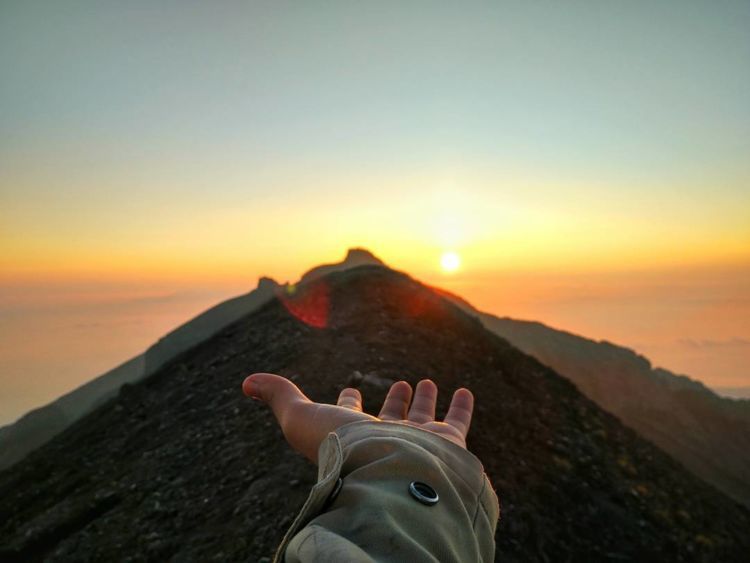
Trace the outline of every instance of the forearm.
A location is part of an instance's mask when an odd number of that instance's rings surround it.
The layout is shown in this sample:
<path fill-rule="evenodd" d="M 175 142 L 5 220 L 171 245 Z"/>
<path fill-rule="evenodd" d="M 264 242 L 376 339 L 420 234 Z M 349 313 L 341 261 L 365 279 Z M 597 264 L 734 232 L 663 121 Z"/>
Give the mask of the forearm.
<path fill-rule="evenodd" d="M 322 443 L 319 453 L 319 481 L 280 546 L 277 558 L 292 563 L 322 560 L 331 561 L 492 561 L 494 557 L 494 534 L 499 512 L 498 501 L 478 459 L 463 448 L 433 433 L 400 423 L 376 422 L 358 422 L 342 426 Z M 414 481 L 425 483 L 437 492 L 439 500 L 431 506 L 419 501 L 408 489 Z M 329 498 L 340 477 L 343 483 L 336 497 Z"/>

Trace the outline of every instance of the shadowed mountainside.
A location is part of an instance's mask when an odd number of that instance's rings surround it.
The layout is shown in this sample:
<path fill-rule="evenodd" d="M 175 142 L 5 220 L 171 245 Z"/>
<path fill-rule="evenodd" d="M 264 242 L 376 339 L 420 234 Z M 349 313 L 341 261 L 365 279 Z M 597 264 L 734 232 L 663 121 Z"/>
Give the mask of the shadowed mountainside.
<path fill-rule="evenodd" d="M 255 310 L 268 301 L 277 293 L 293 286 L 280 285 L 272 279 L 264 277 L 259 280 L 257 288 L 248 293 L 222 302 L 176 328 L 160 339 L 143 354 L 139 355 L 46 405 L 33 410 L 14 423 L 0 428 L 0 470 L 10 466 L 66 428 L 96 406 L 117 394 L 122 385 L 135 382 L 155 372 L 168 361 L 210 337 L 220 330 Z M 303 276 L 299 283 L 305 283 L 327 273 L 362 265 L 382 265 L 381 261 L 364 249 L 350 249 L 342 262 L 314 268 Z"/>
<path fill-rule="evenodd" d="M 267 407 L 242 397 L 239 384 L 250 371 L 272 371 L 290 376 L 315 400 L 332 401 L 348 382 L 361 386 L 368 411 L 377 410 L 390 380 L 433 378 L 442 390 L 438 411 L 444 414 L 450 390 L 464 384 L 477 394 L 477 408 L 468 446 L 480 457 L 500 497 L 502 512 L 497 538 L 497 561 L 743 561 L 750 549 L 750 512 L 686 471 L 683 467 L 581 394 L 569 381 L 482 327 L 480 323 L 423 285 L 383 267 L 361 267 L 318 278 L 290 295 L 282 294 L 175 359 L 141 382 L 124 386 L 117 397 L 92 412 L 13 467 L 0 473 L 0 560 L 24 560 L 259 560 L 270 556 L 315 480 L 315 469 L 287 447 Z"/>
<path fill-rule="evenodd" d="M 750 386 L 740 386 L 738 387 L 714 387 L 715 391 L 721 396 L 736 399 L 750 399 Z"/>
<path fill-rule="evenodd" d="M 498 317 L 478 311 L 460 297 L 438 290 L 443 295 L 480 320 L 485 327 L 574 382 L 583 393 L 685 465 L 689 470 L 750 507 L 750 401 L 722 398 L 697 381 L 652 366 L 648 359 L 626 348 L 604 341 L 594 341 L 538 323 Z"/>
<path fill-rule="evenodd" d="M 139 355 L 64 395 L 49 404 L 31 411 L 14 423 L 0 428 L 0 469 L 8 467 L 68 427 L 76 420 L 116 395 L 123 384 L 138 381 L 144 377 L 144 355 Z"/>

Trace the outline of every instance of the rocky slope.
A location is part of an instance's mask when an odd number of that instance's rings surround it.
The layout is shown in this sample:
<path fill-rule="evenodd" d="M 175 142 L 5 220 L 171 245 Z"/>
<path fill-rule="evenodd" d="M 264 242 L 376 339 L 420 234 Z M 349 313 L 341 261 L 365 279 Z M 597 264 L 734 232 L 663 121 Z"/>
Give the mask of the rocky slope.
<path fill-rule="evenodd" d="M 485 327 L 574 382 L 583 393 L 678 460 L 694 473 L 750 507 L 750 401 L 722 398 L 697 381 L 652 366 L 648 359 L 626 348 L 604 341 L 595 341 L 534 322 L 498 317 L 478 311 L 461 298 L 442 291 L 443 295 L 480 320 Z"/>
<path fill-rule="evenodd" d="M 432 377 L 443 390 L 440 411 L 451 388 L 465 384 L 476 392 L 478 403 L 468 446 L 482 459 L 501 500 L 502 514 L 497 536 L 497 561 L 744 561 L 750 550 L 750 512 L 693 475 L 580 393 L 575 385 L 482 327 L 480 323 L 432 291 L 405 276 L 380 267 L 362 267 L 321 277 L 294 292 L 283 294 L 168 363 L 147 379 L 124 387 L 117 397 L 84 417 L 60 435 L 0 475 L 0 561 L 67 560 L 262 560 L 271 554 L 314 481 L 315 469 L 287 447 L 267 408 L 240 395 L 240 382 L 251 371 L 272 371 L 292 377 L 315 400 L 332 401 L 346 383 L 360 384 L 370 411 L 378 406 L 389 380 Z"/>
<path fill-rule="evenodd" d="M 176 328 L 161 338 L 144 353 L 139 355 L 68 393 L 49 404 L 33 410 L 14 423 L 0 428 L 0 469 L 8 467 L 62 431 L 95 407 L 118 393 L 122 385 L 135 382 L 154 373 L 169 360 L 211 337 L 220 330 L 262 306 L 279 293 L 297 285 L 280 285 L 271 278 L 260 278 L 257 288 L 247 293 L 220 303 Z M 381 261 L 366 250 L 350 249 L 342 262 L 316 267 L 305 274 L 299 283 L 305 283 L 325 274 L 363 265 L 382 265 Z"/>
<path fill-rule="evenodd" d="M 144 355 L 142 354 L 129 360 L 100 376 L 95 378 L 52 402 L 29 412 L 14 423 L 0 428 L 0 470 L 9 467 L 65 429 L 91 410 L 116 395 L 123 384 L 134 382 L 144 378 Z"/>

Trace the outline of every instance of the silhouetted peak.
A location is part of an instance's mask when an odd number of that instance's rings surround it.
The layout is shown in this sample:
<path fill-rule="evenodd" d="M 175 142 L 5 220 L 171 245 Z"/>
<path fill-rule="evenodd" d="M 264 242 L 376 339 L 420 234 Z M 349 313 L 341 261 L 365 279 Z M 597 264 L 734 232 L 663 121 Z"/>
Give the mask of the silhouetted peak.
<path fill-rule="evenodd" d="M 280 285 L 273 279 L 269 277 L 264 276 L 259 278 L 257 289 L 263 291 L 273 290 Z"/>
<path fill-rule="evenodd" d="M 384 265 L 384 263 L 372 253 L 368 250 L 363 248 L 350 248 L 347 253 L 346 257 L 342 264 L 352 267 L 363 265 Z"/>
<path fill-rule="evenodd" d="M 302 276 L 300 283 L 304 283 L 309 282 L 320 277 L 336 271 L 341 271 L 360 266 L 367 265 L 385 266 L 385 264 L 368 250 L 361 248 L 350 248 L 345 258 L 342 262 L 320 265 L 310 270 Z"/>

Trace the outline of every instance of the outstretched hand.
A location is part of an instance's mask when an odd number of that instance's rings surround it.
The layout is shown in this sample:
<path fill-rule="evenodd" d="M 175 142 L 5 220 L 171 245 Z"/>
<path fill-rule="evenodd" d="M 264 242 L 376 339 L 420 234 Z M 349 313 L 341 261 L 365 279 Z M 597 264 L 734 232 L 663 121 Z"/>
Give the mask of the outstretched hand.
<path fill-rule="evenodd" d="M 446 418 L 442 422 L 434 420 L 438 389 L 434 382 L 428 379 L 418 382 L 415 392 L 407 381 L 400 381 L 392 384 L 377 418 L 362 411 L 362 395 L 356 388 L 346 388 L 341 391 L 336 406 L 313 402 L 292 382 L 284 377 L 267 373 L 256 373 L 246 378 L 242 385 L 244 394 L 269 404 L 289 444 L 313 462 L 317 464 L 317 453 L 320 444 L 329 433 L 346 424 L 358 421 L 385 421 L 402 423 L 433 432 L 465 448 L 465 441 L 471 421 L 474 401 L 472 393 L 466 387 L 455 391 Z"/>

